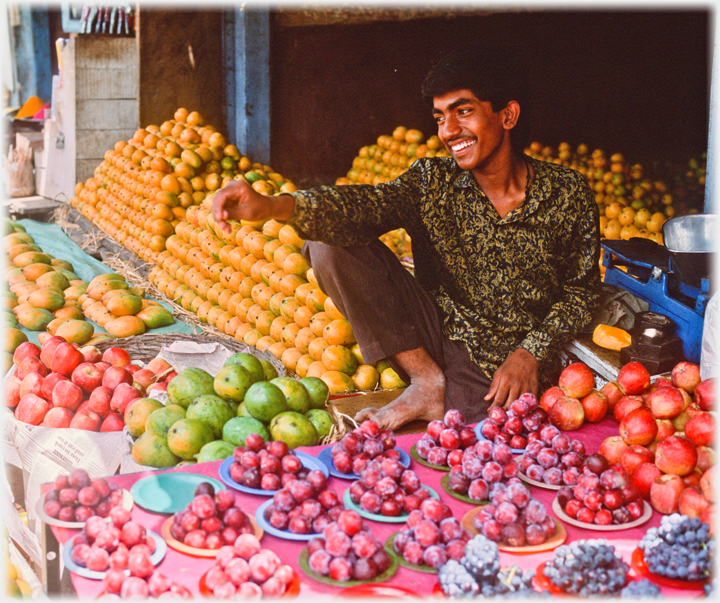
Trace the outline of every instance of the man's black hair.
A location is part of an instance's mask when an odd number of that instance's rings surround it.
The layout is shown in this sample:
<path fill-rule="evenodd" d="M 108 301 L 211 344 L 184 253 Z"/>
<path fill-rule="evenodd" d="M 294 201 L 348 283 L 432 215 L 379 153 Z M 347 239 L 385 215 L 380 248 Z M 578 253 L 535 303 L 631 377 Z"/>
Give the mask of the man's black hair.
<path fill-rule="evenodd" d="M 521 152 L 530 143 L 530 135 L 527 113 L 530 107 L 529 90 L 526 71 L 512 51 L 504 48 L 484 46 L 471 46 L 457 50 L 447 55 L 436 64 L 426 76 L 421 89 L 424 100 L 431 106 L 434 98 L 456 90 L 469 89 L 479 100 L 491 102 L 492 110 L 497 112 L 506 107 L 509 101 L 515 100 L 519 103 L 521 110 L 518 122 L 511 132 L 511 143 L 516 152 Z"/>

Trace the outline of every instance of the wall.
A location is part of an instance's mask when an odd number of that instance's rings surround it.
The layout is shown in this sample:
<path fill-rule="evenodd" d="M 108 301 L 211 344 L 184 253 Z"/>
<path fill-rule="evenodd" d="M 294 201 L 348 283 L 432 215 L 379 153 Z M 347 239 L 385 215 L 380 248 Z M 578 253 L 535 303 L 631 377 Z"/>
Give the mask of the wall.
<path fill-rule="evenodd" d="M 623 153 L 630 161 L 683 163 L 707 149 L 710 15 L 708 10 L 606 11 L 513 11 L 469 16 L 446 14 L 440 17 L 374 22 L 365 18 L 351 24 L 314 25 L 308 18 L 281 11 L 274 16 L 271 38 L 272 167 L 301 184 L 330 183 L 347 172 L 360 147 L 401 125 L 419 128 L 428 136 L 435 130 L 427 107 L 423 106 L 418 89 L 426 72 L 442 54 L 468 41 L 516 46 L 528 65 L 535 102 L 531 113 L 534 138 L 552 146 L 562 141 Z"/>

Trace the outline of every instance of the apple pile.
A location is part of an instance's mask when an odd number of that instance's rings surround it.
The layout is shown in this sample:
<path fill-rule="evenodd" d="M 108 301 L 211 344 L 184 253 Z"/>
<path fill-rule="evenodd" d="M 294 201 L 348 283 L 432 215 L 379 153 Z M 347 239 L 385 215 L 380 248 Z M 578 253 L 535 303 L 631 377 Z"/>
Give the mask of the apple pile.
<path fill-rule="evenodd" d="M 337 519 L 326 526 L 322 533 L 322 537 L 314 537 L 307 543 L 308 567 L 317 574 L 343 583 L 352 580 L 365 581 L 372 580 L 387 570 L 391 563 L 390 557 L 380 541 L 371 533 L 358 512 L 346 508 L 338 514 Z"/>
<path fill-rule="evenodd" d="M 538 433 L 542 427 L 548 423 L 548 413 L 539 406 L 539 402 L 536 396 L 530 393 L 524 393 L 517 400 L 513 401 L 507 411 L 498 406 L 491 408 L 481 428 L 481 433 L 484 438 L 496 443 L 504 443 L 515 449 L 525 449 L 528 443 L 538 439 Z"/>
<path fill-rule="evenodd" d="M 158 358 L 154 359 L 144 368 L 132 364 L 129 354 L 121 348 L 112 347 L 102 352 L 95 346 L 80 347 L 58 336 L 48 337 L 40 347 L 31 342 L 26 342 L 17 347 L 13 355 L 15 373 L 4 378 L 5 405 L 13 409 L 16 419 L 30 424 L 56 428 L 74 428 L 100 432 L 121 431 L 124 425 L 123 413 L 132 400 L 142 397 L 154 389 L 162 389 L 158 379 L 170 380 L 175 373 L 167 362 Z"/>
<path fill-rule="evenodd" d="M 360 475 L 370 460 L 378 457 L 399 460 L 401 456 L 395 448 L 396 438 L 392 430 L 381 430 L 378 424 L 372 420 L 366 420 L 356 428 L 345 435 L 331 447 L 331 457 L 336 470 L 341 473 Z"/>
<path fill-rule="evenodd" d="M 366 512 L 391 517 L 396 517 L 407 514 L 420 507 L 422 501 L 430 496 L 429 491 L 423 487 L 419 477 L 413 470 L 407 469 L 398 460 L 391 458 L 384 458 L 380 460 L 376 458 L 368 461 L 358 480 L 353 481 L 349 489 L 349 495 L 351 500 Z"/>
<path fill-rule="evenodd" d="M 583 443 L 576 439 L 572 439 L 553 425 L 547 424 L 539 432 L 540 439 L 529 442 L 524 452 L 517 461 L 519 470 L 529 478 L 538 482 L 543 482 L 549 485 L 556 486 L 566 485 L 570 486 L 575 485 L 580 474 L 585 457 L 585 448 Z"/>
<path fill-rule="evenodd" d="M 220 548 L 225 545 L 233 544 L 239 536 L 254 532 L 253 527 L 247 515 L 236 503 L 235 494 L 229 490 L 221 490 L 215 493 L 213 486 L 207 482 L 203 482 L 195 486 L 194 497 L 186 506 L 184 510 L 176 512 L 173 516 L 173 521 L 170 531 L 172 537 L 186 545 L 194 548 L 211 550 Z"/>
<path fill-rule="evenodd" d="M 476 444 L 464 450 L 461 464 L 451 467 L 448 477 L 448 489 L 459 495 L 467 496 L 474 501 L 483 501 L 488 499 L 491 484 L 518 476 L 518 465 L 513 458 L 512 448 L 506 443 L 494 443 L 489 440 L 479 440 Z"/>
<path fill-rule="evenodd" d="M 77 565 L 92 571 L 104 572 L 110 569 L 121 573 L 127 568 L 133 577 L 148 578 L 155 570 L 151 557 L 155 550 L 155 542 L 142 525 L 132 520 L 130 511 L 120 506 L 115 506 L 109 511 L 110 523 L 98 516 L 89 517 L 79 536 L 74 539 L 71 554 L 72 561 Z"/>
<path fill-rule="evenodd" d="M 490 541 L 503 543 L 509 546 L 517 547 L 542 544 L 555 533 L 556 527 L 554 518 L 548 514 L 544 504 L 533 497 L 529 489 L 517 478 L 510 478 L 506 484 L 498 482 L 491 487 L 490 496 L 490 504 L 483 506 L 473 519 L 473 526 Z"/>
<path fill-rule="evenodd" d="M 599 391 L 595 388 L 595 376 L 592 370 L 585 364 L 581 362 L 573 362 L 562 370 L 558 380 L 558 385 L 550 388 L 543 393 L 539 402 L 540 407 L 548 413 L 550 422 L 565 432 L 579 429 L 584 422 L 597 423 L 605 417 L 610 407 L 607 394 L 604 388 Z"/>
<path fill-rule="evenodd" d="M 261 435 L 252 433 L 245 438 L 245 445 L 236 447 L 233 453 L 233 461 L 229 467 L 229 474 L 233 481 L 250 488 L 271 491 L 276 491 L 287 485 L 289 481 L 296 479 L 307 479 L 310 472 L 304 467 L 299 459 L 283 440 L 271 440 L 266 443 Z"/>
<path fill-rule="evenodd" d="M 108 517 L 113 507 L 122 504 L 123 493 L 121 488 L 116 484 L 109 484 L 104 478 L 92 479 L 84 469 L 75 469 L 67 475 L 58 476 L 54 481 L 53 488 L 45 494 L 43 509 L 48 516 L 65 522 L 86 522 L 90 517 L 97 516 L 103 518 Z"/>
<path fill-rule="evenodd" d="M 451 467 L 460 463 L 462 458 L 462 451 L 476 442 L 477 437 L 473 429 L 466 426 L 463 414 L 458 409 L 450 409 L 445 414 L 442 420 L 434 420 L 429 422 L 425 433 L 416 444 L 416 450 L 419 457 L 434 465 Z"/>
<path fill-rule="evenodd" d="M 335 520 L 344 507 L 340 499 L 335 492 L 327 488 L 327 479 L 321 470 L 311 470 L 305 478 L 297 478 L 287 481 L 285 485 L 273 495 L 273 502 L 264 509 L 264 517 L 268 524 L 279 530 L 286 530 L 295 534 L 320 534 L 327 525 Z"/>
<path fill-rule="evenodd" d="M 433 498 L 428 498 L 421 503 L 420 508 L 413 511 L 408 515 L 407 523 L 405 528 L 396 533 L 393 543 L 394 551 L 404 558 L 406 562 L 416 565 L 424 564 L 429 567 L 436 569 L 445 564 L 450 559 L 460 560 L 464 554 L 465 544 L 470 540 L 471 535 L 452 514 L 451 510 L 445 503 Z"/>
<path fill-rule="evenodd" d="M 620 525 L 639 519 L 644 513 L 643 499 L 632 486 L 624 468 L 617 464 L 610 465 L 593 455 L 593 463 L 586 465 L 575 486 L 563 486 L 558 490 L 557 499 L 560 506 L 568 516 L 581 522 L 602 525 Z"/>
<path fill-rule="evenodd" d="M 243 534 L 231 545 L 225 545 L 219 549 L 214 564 L 204 575 L 205 585 L 215 598 L 249 600 L 264 598 L 280 598 L 295 578 L 295 571 L 288 565 L 283 563 L 275 552 L 261 547 L 259 540 L 252 534 Z"/>

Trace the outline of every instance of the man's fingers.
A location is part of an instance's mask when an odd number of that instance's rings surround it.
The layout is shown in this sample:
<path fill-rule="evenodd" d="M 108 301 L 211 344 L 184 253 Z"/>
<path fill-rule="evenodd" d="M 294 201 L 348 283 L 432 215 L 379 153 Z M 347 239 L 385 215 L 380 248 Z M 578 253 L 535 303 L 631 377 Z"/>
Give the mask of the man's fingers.
<path fill-rule="evenodd" d="M 370 419 L 378 413 L 378 409 L 372 407 L 368 407 L 357 412 L 354 418 L 355 421 L 360 422 Z"/>

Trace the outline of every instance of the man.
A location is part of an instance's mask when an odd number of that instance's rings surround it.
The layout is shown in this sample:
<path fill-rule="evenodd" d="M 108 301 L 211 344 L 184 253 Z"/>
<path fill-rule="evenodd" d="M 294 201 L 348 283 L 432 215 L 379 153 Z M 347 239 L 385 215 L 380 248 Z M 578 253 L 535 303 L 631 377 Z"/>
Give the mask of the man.
<path fill-rule="evenodd" d="M 599 293 L 598 209 L 584 176 L 568 168 L 531 159 L 522 153 L 528 130 L 521 109 L 527 102 L 522 69 L 503 50 L 467 47 L 449 55 L 431 70 L 423 85 L 423 96 L 431 102 L 439 137 L 453 157 L 421 158 L 396 180 L 378 185 L 325 187 L 265 198 L 245 183 L 234 182 L 217 193 L 213 203 L 213 215 L 222 228 L 226 219 L 262 220 L 272 218 L 290 222 L 307 242 L 303 250 L 323 288 L 351 323 L 366 363 L 386 358 L 410 386 L 385 408 L 360 410 L 355 419 L 373 418 L 384 428 L 394 429 L 414 419 L 439 420 L 448 408 L 460 408 L 469 423 L 482 419 L 491 405 L 507 406 L 524 392 L 538 393 L 540 384 L 548 388 L 559 371 L 558 352 L 562 344 L 590 321 Z M 385 232 L 404 227 L 412 239 L 415 279 L 377 238 Z"/>

